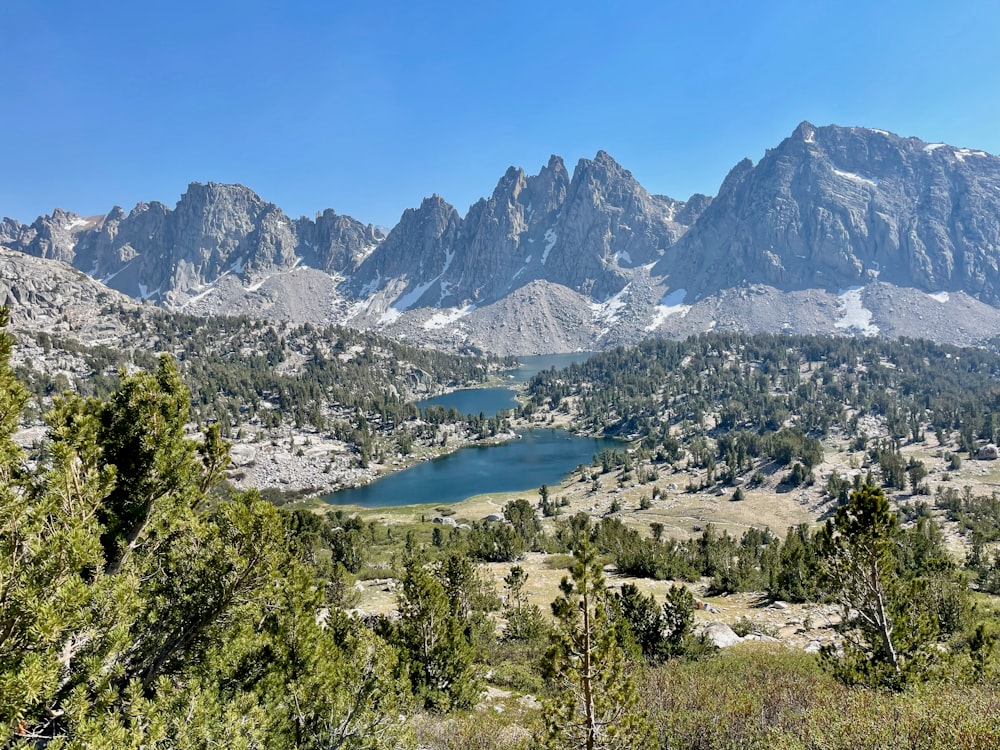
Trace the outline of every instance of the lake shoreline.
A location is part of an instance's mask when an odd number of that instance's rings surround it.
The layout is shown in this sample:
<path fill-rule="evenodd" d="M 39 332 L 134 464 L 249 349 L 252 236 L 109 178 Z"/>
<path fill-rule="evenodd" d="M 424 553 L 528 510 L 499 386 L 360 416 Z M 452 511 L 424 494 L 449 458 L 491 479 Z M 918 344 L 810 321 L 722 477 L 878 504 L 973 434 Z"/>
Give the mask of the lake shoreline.
<path fill-rule="evenodd" d="M 478 495 L 533 491 L 544 484 L 553 485 L 560 483 L 579 466 L 591 464 L 595 456 L 606 450 L 621 448 L 626 444 L 612 438 L 581 436 L 547 421 L 540 424 L 535 422 L 518 431 L 515 440 L 503 440 L 490 445 L 478 444 L 469 446 L 434 461 L 426 462 L 359 487 L 340 490 L 320 499 L 332 505 L 372 508 L 405 505 L 450 505 Z"/>
<path fill-rule="evenodd" d="M 518 432 L 534 428 L 557 427 L 584 437 L 604 437 L 575 429 L 568 413 L 540 410 L 528 418 L 509 417 L 512 431 L 484 438 L 465 432 L 449 431 L 445 445 L 427 443 L 416 445 L 411 453 L 394 453 L 364 467 L 358 465 L 356 450 L 352 446 L 330 438 L 318 430 L 288 426 L 274 430 L 245 424 L 240 438 L 233 441 L 232 456 L 233 462 L 228 473 L 229 482 L 237 489 L 255 488 L 296 503 L 316 507 L 326 507 L 319 497 L 341 490 L 365 486 L 384 478 L 427 462 L 452 455 L 463 448 L 500 445 L 515 438 Z M 524 391 L 525 384 L 535 373 L 556 365 L 561 366 L 590 357 L 592 353 L 574 353 L 546 356 L 523 357 L 522 369 L 492 373 L 487 381 L 446 389 L 422 400 L 437 398 L 450 394 L 480 391 L 500 388 L 511 391 L 515 398 Z"/>

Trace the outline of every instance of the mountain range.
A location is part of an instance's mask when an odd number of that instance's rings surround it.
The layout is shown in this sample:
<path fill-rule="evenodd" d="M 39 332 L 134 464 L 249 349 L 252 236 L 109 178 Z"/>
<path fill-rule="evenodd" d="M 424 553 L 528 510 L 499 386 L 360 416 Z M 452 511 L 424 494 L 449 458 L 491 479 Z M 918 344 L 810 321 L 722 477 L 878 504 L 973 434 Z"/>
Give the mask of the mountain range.
<path fill-rule="evenodd" d="M 295 220 L 245 186 L 192 183 L 173 209 L 154 201 L 88 218 L 60 209 L 27 225 L 6 217 L 0 224 L 5 276 L 0 281 L 0 301 L 23 308 L 41 273 L 62 274 L 51 264 L 17 265 L 19 254 L 70 265 L 90 278 L 74 277 L 73 288 L 97 282 L 132 298 L 196 314 L 234 313 L 377 329 L 402 338 L 457 350 L 529 353 L 597 349 L 654 335 L 682 336 L 714 329 L 921 336 L 948 343 L 983 344 L 1000 329 L 1000 158 L 981 151 L 902 137 L 880 130 L 803 124 L 755 164 L 746 158 L 730 171 L 715 197 L 696 194 L 684 201 L 650 193 L 605 151 L 578 162 L 571 173 L 556 155 L 534 176 L 511 166 L 490 194 L 461 214 L 437 194 L 408 210 L 389 232 L 331 210 Z"/>

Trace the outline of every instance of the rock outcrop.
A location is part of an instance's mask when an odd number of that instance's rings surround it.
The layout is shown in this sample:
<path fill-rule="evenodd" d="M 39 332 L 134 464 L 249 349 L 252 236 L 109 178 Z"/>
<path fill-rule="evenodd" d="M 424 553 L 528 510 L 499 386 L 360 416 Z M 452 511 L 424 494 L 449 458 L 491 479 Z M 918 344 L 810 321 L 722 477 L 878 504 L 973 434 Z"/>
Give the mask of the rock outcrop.
<path fill-rule="evenodd" d="M 122 327 L 117 316 L 118 311 L 135 312 L 141 306 L 130 298 L 108 288 L 61 262 L 38 258 L 0 247 L 0 305 L 10 308 L 12 325 L 17 328 L 72 334 L 74 338 L 91 343 L 98 343 L 109 337 L 113 340 Z"/>

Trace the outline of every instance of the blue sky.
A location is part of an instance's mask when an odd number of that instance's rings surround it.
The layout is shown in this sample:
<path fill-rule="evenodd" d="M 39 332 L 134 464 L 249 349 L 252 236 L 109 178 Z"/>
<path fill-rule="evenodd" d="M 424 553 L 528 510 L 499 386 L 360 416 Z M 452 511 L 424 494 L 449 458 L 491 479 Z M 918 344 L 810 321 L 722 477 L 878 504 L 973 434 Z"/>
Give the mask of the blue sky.
<path fill-rule="evenodd" d="M 211 0 L 156 3 L 5 0 L 0 5 L 0 213 L 27 222 L 57 206 L 88 215 L 153 199 L 173 206 L 190 181 L 242 182 L 295 217 L 328 208 L 391 227 L 404 209 L 437 191 L 464 214 L 471 203 L 490 192 L 509 164 L 536 172 L 553 152 L 564 157 L 570 170 L 578 159 L 604 148 L 652 191 L 683 199 L 695 191 L 714 194 L 728 170 L 745 155 L 756 161 L 805 119 L 817 124 L 859 125 L 1000 153 L 1000 4 L 990 1 L 871 0 L 643 2 L 458 2 Z"/>

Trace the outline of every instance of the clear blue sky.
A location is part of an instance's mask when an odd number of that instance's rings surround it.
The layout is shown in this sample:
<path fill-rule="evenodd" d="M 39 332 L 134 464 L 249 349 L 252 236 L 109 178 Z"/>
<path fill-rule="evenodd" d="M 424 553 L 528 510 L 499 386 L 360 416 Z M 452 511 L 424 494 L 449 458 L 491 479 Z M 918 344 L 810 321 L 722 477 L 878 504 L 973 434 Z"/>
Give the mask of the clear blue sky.
<path fill-rule="evenodd" d="M 693 192 L 715 193 L 727 171 L 744 155 L 756 161 L 805 119 L 817 124 L 863 125 L 1000 154 L 1000 4 L 993 0 L 866 0 L 575 2 L 411 2 L 392 0 L 216 0 L 153 2 L 54 0 L 3 0 L 0 6 L 0 213 L 27 222 L 57 206 L 88 215 L 150 199 L 173 206 L 190 181 L 242 182 L 295 217 L 327 208 L 390 227 L 404 210 L 436 191 L 463 213 L 478 197 L 488 195 L 511 163 L 534 173 L 556 152 L 572 166 L 604 148 L 652 191 L 683 199 Z"/>

